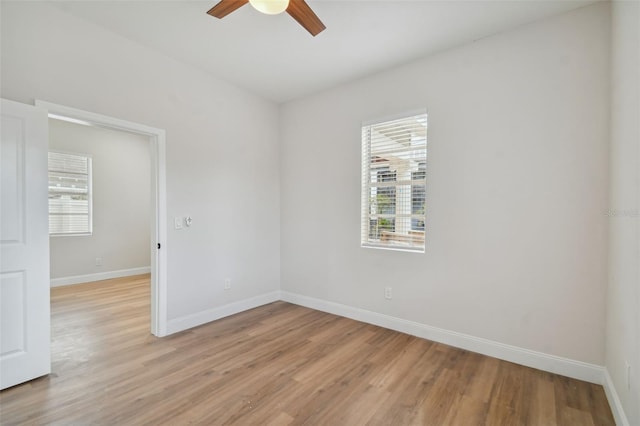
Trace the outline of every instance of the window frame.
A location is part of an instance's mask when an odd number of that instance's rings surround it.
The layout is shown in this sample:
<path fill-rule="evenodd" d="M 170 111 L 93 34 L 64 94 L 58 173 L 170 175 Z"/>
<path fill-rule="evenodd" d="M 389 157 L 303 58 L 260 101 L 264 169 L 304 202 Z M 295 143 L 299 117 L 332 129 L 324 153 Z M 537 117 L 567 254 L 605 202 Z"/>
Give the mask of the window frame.
<path fill-rule="evenodd" d="M 361 127 L 361 224 L 360 242 L 362 248 L 368 248 L 417 253 L 425 253 L 426 247 L 426 197 L 427 183 L 428 117 L 426 109 L 419 109 L 392 116 L 364 122 Z M 374 213 L 372 209 L 374 204 L 373 199 L 374 187 L 379 188 L 377 179 L 373 181 L 373 173 L 377 173 L 372 166 L 374 162 L 373 157 L 378 155 L 372 154 L 372 139 L 371 132 L 375 126 L 391 125 L 394 121 L 413 120 L 424 126 L 424 148 L 412 148 L 410 144 L 405 151 L 413 156 L 413 151 L 421 151 L 425 153 L 409 160 L 418 164 L 415 170 L 411 168 L 405 169 L 405 173 L 409 173 L 410 179 L 399 180 L 400 184 L 389 186 L 385 180 L 381 180 L 384 184 L 383 188 L 394 188 L 394 194 L 403 189 L 406 193 L 398 197 L 409 197 L 399 203 L 408 203 L 409 211 L 402 213 L 394 209 L 393 217 L 389 220 L 394 224 L 391 232 L 396 233 L 395 225 L 399 218 L 406 221 L 409 217 L 408 228 L 402 233 L 398 233 L 399 238 L 393 238 L 384 242 L 379 239 L 372 238 L 372 221 L 379 218 L 380 213 Z M 424 207 L 422 213 L 415 213 L 414 195 L 417 188 L 422 189 Z M 415 231 L 421 232 L 413 229 L 415 219 L 422 224 L 422 238 L 413 236 Z M 387 174 L 397 176 L 397 171 L 389 170 Z M 418 180 L 414 179 L 416 172 L 423 176 Z M 397 204 L 399 199 L 394 197 Z"/>
<path fill-rule="evenodd" d="M 93 233 L 93 158 L 91 154 L 52 149 L 49 149 L 47 154 L 52 153 L 64 155 L 71 155 L 81 157 L 87 160 L 87 216 L 88 220 L 87 227 L 87 231 L 77 232 L 61 232 L 51 233 L 51 227 L 49 224 L 49 237 L 64 237 L 87 236 L 91 236 Z M 50 220 L 51 215 L 49 201 L 48 204 L 48 220 Z M 50 174 L 52 171 L 48 166 L 47 173 L 50 181 Z M 49 197 L 50 191 L 48 186 L 47 193 Z M 55 214 L 59 216 L 61 214 Z"/>

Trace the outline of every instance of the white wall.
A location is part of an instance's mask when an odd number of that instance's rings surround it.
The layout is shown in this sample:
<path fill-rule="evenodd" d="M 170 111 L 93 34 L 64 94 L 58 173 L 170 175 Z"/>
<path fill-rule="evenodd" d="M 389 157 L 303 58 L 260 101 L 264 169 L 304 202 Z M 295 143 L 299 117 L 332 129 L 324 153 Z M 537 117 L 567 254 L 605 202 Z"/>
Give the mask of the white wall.
<path fill-rule="evenodd" d="M 607 302 L 606 368 L 610 375 L 625 412 L 631 425 L 640 425 L 640 296 L 639 255 L 638 246 L 640 242 L 640 188 L 638 171 L 640 163 L 640 5 L 637 1 L 613 1 L 612 6 L 612 76 L 610 182 L 609 254 L 609 283 Z M 625 362 L 631 365 L 631 388 L 627 386 Z"/>
<path fill-rule="evenodd" d="M 1 97 L 31 104 L 36 98 L 167 130 L 167 215 L 172 225 L 172 217 L 191 215 L 194 220 L 192 228 L 178 231 L 169 226 L 166 248 L 168 255 L 168 317 L 172 320 L 277 290 L 280 282 L 279 236 L 278 107 L 236 87 L 66 13 L 46 2 L 1 2 Z M 225 277 L 232 278 L 232 289 L 224 292 L 223 285 Z"/>
<path fill-rule="evenodd" d="M 150 190 L 150 143 L 147 137 L 120 131 L 71 123 L 54 119 L 49 119 L 49 149 L 58 151 L 87 154 L 92 157 L 93 234 L 85 236 L 55 236 L 50 238 L 50 260 L 51 278 L 54 279 L 150 267 Z M 96 258 L 101 258 L 102 265 L 96 266 Z"/>
<path fill-rule="evenodd" d="M 282 290 L 541 352 L 599 365 L 604 362 L 607 237 L 608 126 L 609 104 L 609 9 L 606 3 L 587 7 L 453 49 L 411 64 L 284 105 L 281 114 L 281 242 Z M 360 122 L 426 106 L 429 115 L 427 181 L 427 242 L 425 255 L 359 248 L 360 210 Z M 393 286 L 393 301 L 383 299 L 384 286 Z"/>

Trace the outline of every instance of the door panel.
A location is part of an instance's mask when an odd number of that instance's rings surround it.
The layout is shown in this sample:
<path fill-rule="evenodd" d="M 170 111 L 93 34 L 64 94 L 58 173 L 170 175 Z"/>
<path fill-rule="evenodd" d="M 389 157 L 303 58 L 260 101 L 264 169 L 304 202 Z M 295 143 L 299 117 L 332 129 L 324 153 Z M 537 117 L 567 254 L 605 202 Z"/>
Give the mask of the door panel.
<path fill-rule="evenodd" d="M 23 121 L 17 118 L 3 115 L 1 124 L 2 128 L 2 145 L 0 153 L 1 163 L 1 213 L 2 221 L 0 233 L 0 240 L 2 244 L 15 243 L 23 243 L 23 232 L 22 220 L 24 216 L 24 201 L 22 197 L 24 190 L 24 134 L 22 127 Z"/>
<path fill-rule="evenodd" d="M 47 174 L 48 129 L 46 111 L 36 107 L 5 100 L 1 100 L 0 181 L 0 390 L 49 373 L 50 369 L 50 309 L 49 258 L 47 188 L 48 183 Z"/>

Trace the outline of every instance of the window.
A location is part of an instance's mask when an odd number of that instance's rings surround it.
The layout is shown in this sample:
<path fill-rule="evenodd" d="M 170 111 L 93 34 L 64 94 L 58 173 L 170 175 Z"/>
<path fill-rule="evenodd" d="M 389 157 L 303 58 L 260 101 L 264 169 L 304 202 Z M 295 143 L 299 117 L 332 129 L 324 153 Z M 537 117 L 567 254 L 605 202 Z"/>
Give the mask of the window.
<path fill-rule="evenodd" d="M 91 157 L 83 154 L 75 154 L 55 152 L 49 152 L 48 161 L 48 172 L 49 176 L 48 193 L 49 217 L 49 235 L 86 235 L 92 233 L 91 200 Z"/>
<path fill-rule="evenodd" d="M 424 252 L 425 246 L 425 212 L 427 137 L 427 114 L 424 113 L 394 120 L 364 125 L 362 129 L 362 198 L 361 243 L 362 247 L 373 247 Z"/>

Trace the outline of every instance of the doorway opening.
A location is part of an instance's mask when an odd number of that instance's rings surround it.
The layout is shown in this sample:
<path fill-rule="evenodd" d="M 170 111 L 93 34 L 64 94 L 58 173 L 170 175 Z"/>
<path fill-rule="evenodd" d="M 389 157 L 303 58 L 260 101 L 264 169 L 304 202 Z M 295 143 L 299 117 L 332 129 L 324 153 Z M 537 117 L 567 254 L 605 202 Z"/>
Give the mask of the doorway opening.
<path fill-rule="evenodd" d="M 150 303 L 150 329 L 152 334 L 159 337 L 165 336 L 167 332 L 166 275 L 166 262 L 167 258 L 165 246 L 166 236 L 166 179 L 165 152 L 165 130 L 155 128 L 140 124 L 43 101 L 36 100 L 36 105 L 47 110 L 50 118 L 55 118 L 77 123 L 120 131 L 145 137 L 149 140 L 150 166 L 150 213 L 149 217 L 150 283 L 151 298 Z"/>

